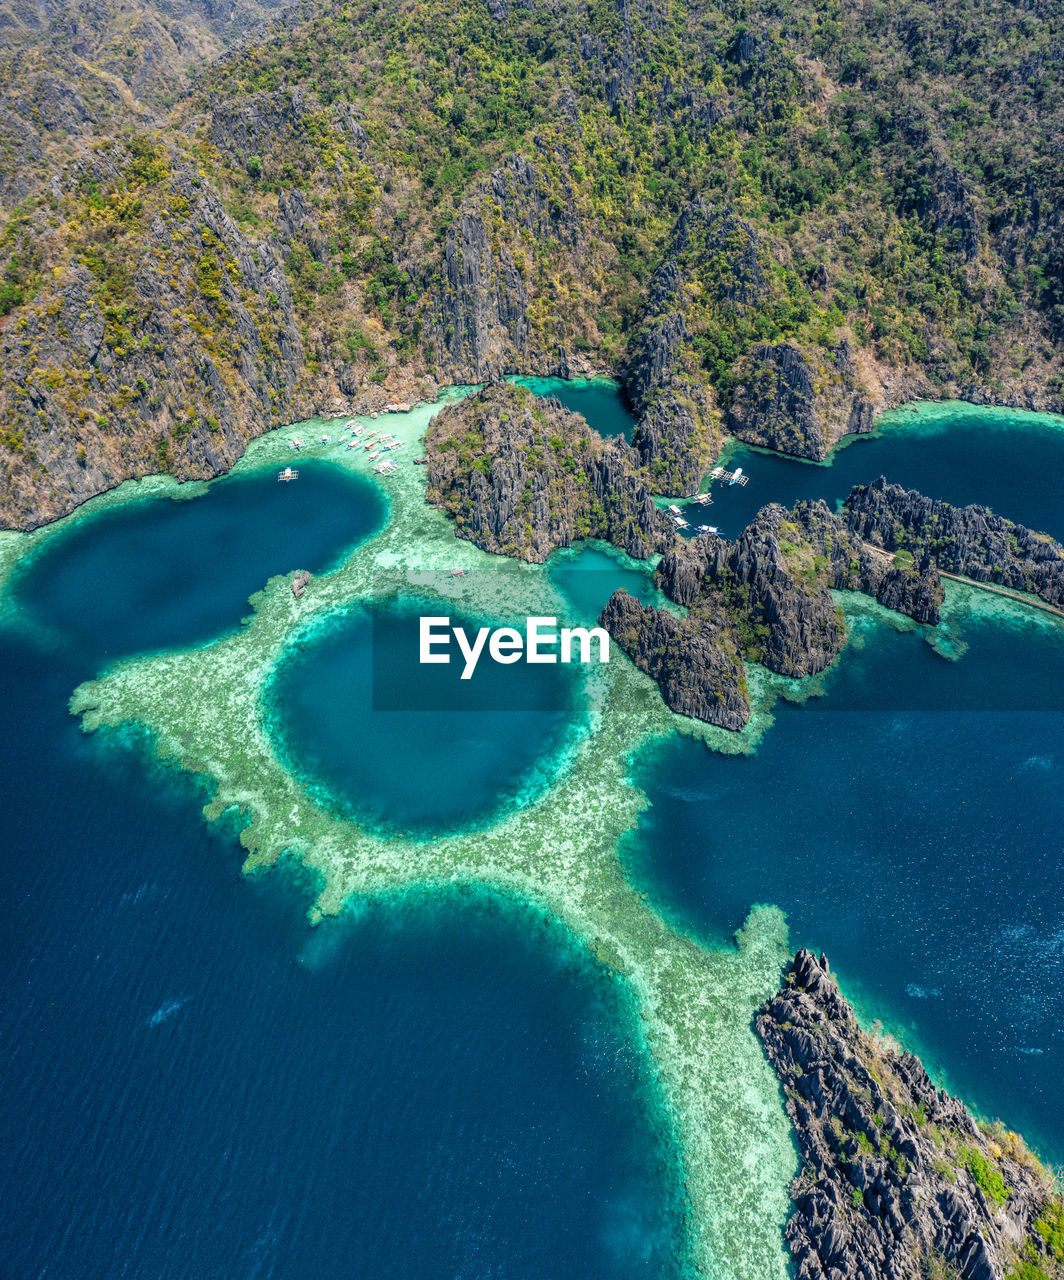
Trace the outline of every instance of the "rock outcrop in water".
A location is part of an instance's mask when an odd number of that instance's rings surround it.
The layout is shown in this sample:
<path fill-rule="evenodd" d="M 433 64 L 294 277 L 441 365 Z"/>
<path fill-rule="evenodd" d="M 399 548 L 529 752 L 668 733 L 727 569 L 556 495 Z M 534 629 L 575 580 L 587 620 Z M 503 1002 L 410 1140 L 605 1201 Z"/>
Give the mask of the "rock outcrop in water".
<path fill-rule="evenodd" d="M 823 502 L 801 502 L 790 512 L 775 504 L 764 507 L 734 543 L 710 534 L 673 546 L 662 559 L 657 582 L 670 597 L 688 609 L 686 618 L 663 620 L 661 611 L 615 595 L 600 620 L 635 663 L 658 680 L 669 707 L 727 728 L 740 728 L 749 716 L 741 658 L 761 663 L 773 672 L 794 678 L 822 673 L 834 660 L 847 640 L 845 622 L 831 595 L 831 589 L 857 590 L 873 596 L 883 604 L 923 622 L 937 623 L 942 595 L 941 582 L 928 555 L 899 567 L 890 555 L 859 540 Z M 696 696 L 692 691 L 706 688 L 727 693 L 718 699 Z M 689 664 L 682 676 L 673 669 L 681 662 Z"/>
<path fill-rule="evenodd" d="M 890 484 L 882 476 L 869 486 L 855 486 L 845 503 L 846 526 L 860 538 L 894 552 L 931 558 L 940 570 L 1036 595 L 1058 608 L 1064 607 L 1064 547 L 1046 534 L 1034 532 L 978 505 L 957 507 Z"/>
<path fill-rule="evenodd" d="M 786 1240 L 795 1259 L 797 1280 L 1050 1280 L 1064 1271 L 1064 1207 L 1045 1172 L 1016 1135 L 999 1126 L 979 1126 L 961 1102 L 934 1087 L 918 1059 L 894 1043 L 862 1032 L 825 961 L 802 949 L 797 954 L 783 988 L 759 1010 L 754 1025 L 782 1085 L 787 1111 L 795 1127 L 802 1168 L 790 1188 L 795 1210 L 786 1227 Z"/>
<path fill-rule="evenodd" d="M 510 384 L 496 384 L 443 410 L 433 421 L 426 438 L 429 500 L 454 517 L 457 533 L 485 550 L 543 563 L 552 550 L 586 537 L 605 539 L 639 559 L 661 550 L 674 539 L 671 524 L 654 503 L 634 450 L 620 438 L 605 440 L 589 428 L 584 418 L 552 400 Z"/>
<path fill-rule="evenodd" d="M 610 598 L 599 621 L 641 670 L 645 671 L 659 684 L 665 703 L 674 711 L 732 730 L 740 730 L 750 716 L 747 682 L 740 657 L 729 627 L 690 627 L 685 620 L 665 609 L 645 608 L 625 591 L 619 590 Z"/>

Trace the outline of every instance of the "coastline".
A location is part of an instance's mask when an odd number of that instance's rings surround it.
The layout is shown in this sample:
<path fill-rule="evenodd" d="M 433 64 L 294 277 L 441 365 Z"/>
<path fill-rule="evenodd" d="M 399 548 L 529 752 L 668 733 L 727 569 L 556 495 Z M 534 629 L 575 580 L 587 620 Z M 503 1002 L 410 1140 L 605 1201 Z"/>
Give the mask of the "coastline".
<path fill-rule="evenodd" d="M 739 447 L 809 463 L 815 466 L 829 466 L 835 453 L 857 439 L 874 437 L 889 430 L 913 425 L 904 416 L 919 409 L 923 422 L 934 422 L 937 417 L 956 413 L 959 406 L 1006 419 L 1017 414 L 1056 419 L 1059 426 L 1064 426 L 1064 402 L 1047 397 L 1044 405 L 1020 404 L 1018 395 L 1010 400 L 987 395 L 985 399 L 919 398 L 920 387 L 905 383 L 897 398 L 887 397 L 876 411 L 870 431 L 845 432 L 833 440 L 824 458 L 819 460 L 744 442 L 732 434 L 724 436 L 716 463 L 725 463 Z M 123 491 L 127 485 L 153 486 L 144 490 L 176 493 L 240 471 L 257 442 L 300 426 L 310 431 L 338 426 L 351 418 L 369 419 L 369 412 L 360 412 L 355 401 L 349 401 L 345 408 L 335 405 L 327 413 L 319 403 L 315 413 L 294 423 L 265 426 L 246 440 L 242 454 L 229 466 L 204 468 L 180 481 L 168 473 L 123 476 L 110 487 L 85 498 L 49 520 L 23 527 L 17 524 L 0 526 L 0 592 L 9 555 L 6 546 L 9 534 L 27 534 L 53 528 L 79 511 L 98 509 L 91 505 Z M 501 376 L 505 381 L 521 383 L 569 382 L 574 389 L 624 389 L 617 369 L 597 369 L 583 377 L 559 378 L 559 374 L 508 372 Z M 414 415 L 427 409 L 433 412 L 455 399 L 480 389 L 482 384 L 454 384 L 437 388 L 438 400 L 414 405 Z M 408 414 L 393 414 L 382 409 L 376 420 L 395 422 Z M 982 388 L 965 388 L 974 395 L 980 395 Z"/>
<path fill-rule="evenodd" d="M 334 570 L 314 580 L 303 603 L 292 599 L 288 575 L 273 579 L 252 599 L 253 619 L 239 633 L 171 654 L 128 660 L 77 690 L 70 704 L 87 729 L 130 722 L 147 726 L 156 755 L 218 784 L 204 815 L 214 821 L 239 809 L 252 819 L 240 834 L 250 872 L 292 856 L 323 880 L 310 919 L 335 914 L 360 896 L 377 900 L 413 889 L 468 884 L 536 905 L 601 964 L 620 975 L 633 1004 L 677 1140 L 670 1143 L 691 1199 L 690 1271 L 712 1264 L 715 1273 L 752 1278 L 786 1273 L 771 1242 L 787 1212 L 787 1137 L 771 1114 L 775 1081 L 759 1071 L 742 1039 L 753 1038 L 743 1020 L 774 990 L 787 941 L 783 918 L 775 908 L 754 907 L 735 950 L 703 945 L 656 916 L 622 870 L 616 845 L 647 801 L 629 777 L 628 760 L 644 743 L 677 729 L 728 752 L 752 750 L 772 715 L 767 710 L 741 736 L 710 730 L 665 711 L 650 681 L 625 665 L 591 683 L 589 741 L 577 744 L 567 766 L 535 802 L 495 816 L 482 828 L 427 842 L 371 834 L 352 822 L 326 818 L 281 762 L 265 727 L 261 698 L 276 660 L 304 628 L 326 623 L 336 610 L 371 601 L 382 581 L 485 611 L 469 580 L 444 578 L 450 567 L 493 568 L 487 611 L 515 602 L 548 611 L 566 607 L 549 580 L 549 566 L 533 570 L 456 540 L 446 518 L 425 505 L 420 476 L 404 469 L 383 525 Z M 123 485 L 47 527 L 0 541 L 0 591 L 17 562 L 58 528 L 120 501 L 147 495 Z M 297 424 L 256 440 L 234 470 L 254 470 L 291 456 L 285 443 Z M 762 1173 L 758 1205 L 743 1204 L 724 1167 L 744 1148 Z M 233 693 L 222 708 L 201 708 L 186 693 L 201 678 L 217 679 L 218 666 L 230 668 Z M 722 1269 L 721 1254 L 738 1233 L 757 1238 L 748 1261 Z M 763 673 L 766 696 L 813 697 L 813 682 L 782 682 Z M 404 852 L 442 844 L 434 872 L 410 873 Z M 414 440 L 435 405 L 388 417 Z M 360 458 L 332 451 L 329 461 L 354 468 Z M 745 1070 L 757 1082 L 754 1099 L 740 1082 Z M 732 1123 L 725 1137 L 712 1132 L 724 1114 Z M 164 479 L 150 494 L 184 489 Z M 476 588 L 485 588 L 489 575 L 475 574 Z"/>
<path fill-rule="evenodd" d="M 626 756 L 648 735 L 693 727 L 664 710 L 651 683 L 624 663 L 590 679 L 591 733 L 566 773 L 538 802 L 502 818 L 491 827 L 425 842 L 382 837 L 321 811 L 281 765 L 260 718 L 263 673 L 308 613 L 323 617 L 336 605 L 382 591 L 384 583 L 424 589 L 458 604 L 469 597 L 472 579 L 443 579 L 440 570 L 496 564 L 499 573 L 475 575 L 478 610 L 516 598 L 525 609 L 564 606 L 545 573 L 492 557 L 454 539 L 446 518 L 426 507 L 414 472 L 400 473 L 390 526 L 360 547 L 339 571 L 314 580 L 300 603 L 294 600 L 285 578 L 273 579 L 253 601 L 255 616 L 240 632 L 201 649 L 128 661 L 77 690 L 71 704 L 87 728 L 133 720 L 151 726 L 158 755 L 219 782 L 207 818 L 239 806 L 252 820 L 240 835 L 250 872 L 292 854 L 324 876 L 325 886 L 311 910 L 312 921 L 341 910 L 346 902 L 414 885 L 478 884 L 541 904 L 600 962 L 619 973 L 638 998 L 650 1056 L 675 1116 L 689 1202 L 689 1272 L 711 1264 L 723 1274 L 752 1279 L 787 1274 L 779 1230 L 786 1213 L 792 1150 L 774 1079 L 749 1029 L 752 1012 L 776 985 L 785 936 L 779 912 L 757 912 L 743 933 L 741 948 L 711 952 L 668 930 L 627 882 L 614 855 L 618 835 L 633 822 L 646 799 L 626 781 Z M 222 706 L 201 707 L 190 692 L 207 678 L 230 691 Z M 734 1184 L 735 1152 L 757 1175 L 741 1194 Z M 423 529 L 415 548 L 408 531 L 411 519 Z"/>

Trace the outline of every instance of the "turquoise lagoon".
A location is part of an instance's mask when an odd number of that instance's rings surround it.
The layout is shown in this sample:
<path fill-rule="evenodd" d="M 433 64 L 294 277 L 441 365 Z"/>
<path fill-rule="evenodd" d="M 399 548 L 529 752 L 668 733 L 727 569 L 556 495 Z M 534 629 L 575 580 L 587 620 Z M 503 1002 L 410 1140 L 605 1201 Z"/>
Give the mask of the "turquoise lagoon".
<path fill-rule="evenodd" d="M 330 618 L 311 635 L 293 645 L 276 670 L 267 694 L 271 726 L 291 767 L 329 805 L 383 830 L 397 830 L 424 837 L 481 823 L 509 804 L 526 803 L 547 784 L 585 720 L 576 668 L 562 665 L 496 664 L 485 653 L 470 681 L 462 680 L 463 661 L 452 637 L 450 664 L 419 664 L 419 616 L 446 616 L 472 640 L 481 626 L 496 625 L 455 610 L 441 615 L 441 603 L 409 597 L 359 606 Z M 523 629 L 524 619 L 510 619 L 513 624 Z"/>
<path fill-rule="evenodd" d="M 645 1060 L 615 986 L 538 914 L 481 894 L 406 895 L 307 929 L 308 878 L 288 867 L 246 880 L 234 822 L 203 824 L 204 786 L 156 761 L 137 732 L 84 733 L 66 705 L 75 686 L 118 656 L 204 642 L 238 627 L 248 599 L 271 575 L 301 567 L 325 573 L 380 524 L 388 504 L 378 488 L 321 460 L 299 458 L 300 482 L 282 486 L 266 471 L 111 506 L 61 527 L 18 569 L 0 629 L 5 696 L 0 707 L 0 790 L 5 816 L 0 882 L 9 908 L 0 960 L 3 978 L 0 1143 L 9 1156 L 0 1172 L 0 1239 L 5 1275 L 70 1280 L 126 1274 L 167 1280 L 360 1274 L 386 1278 L 573 1274 L 615 1280 L 675 1275 L 680 1221 Z M 404 759 L 386 759 L 379 723 L 366 750 L 411 793 L 426 780 Z M 565 718 L 553 702 L 536 741 L 538 750 Z M 504 786 L 506 767 L 480 786 Z"/>
<path fill-rule="evenodd" d="M 16 1154 L 1 1181 L 0 1229 L 14 1274 L 98 1274 L 315 1276 L 349 1267 L 373 1275 L 673 1275 L 679 1224 L 640 1054 L 612 985 L 536 917 L 482 896 L 451 894 L 345 914 L 307 934 L 301 883 L 286 870 L 242 881 L 234 830 L 201 825 L 199 784 L 153 763 L 132 733 L 82 734 L 65 707 L 73 687 L 118 655 L 201 642 L 238 626 L 248 596 L 272 574 L 299 567 L 325 572 L 378 526 L 385 509 L 378 492 L 316 459 L 299 460 L 307 479 L 330 487 L 328 503 L 310 503 L 311 487 L 237 476 L 186 502 L 129 503 L 76 522 L 44 543 L 15 581 L 13 623 L 0 636 L 8 682 L 0 775 L 11 840 L 2 868 L 12 921 L 5 950 L 3 1143 Z M 779 903 L 790 915 L 793 942 L 823 948 L 868 1017 L 881 1016 L 983 1110 L 1027 1131 L 1050 1156 L 1064 1153 L 1059 1101 L 1064 1019 L 1062 628 L 1048 617 L 958 588 L 949 595 L 953 662 L 873 608 L 858 613 L 853 642 L 814 700 L 781 705 L 754 755 L 723 756 L 677 734 L 648 746 L 632 767 L 651 804 L 622 850 L 632 873 L 669 915 L 712 945 L 726 946 L 753 901 Z M 273 726 L 297 766 L 339 806 L 421 834 L 480 821 L 500 795 L 512 804 L 580 722 L 566 688 L 519 690 L 535 726 L 527 756 L 513 752 L 506 725 L 481 721 L 476 751 L 447 753 L 461 709 L 447 708 L 426 724 L 406 776 L 394 708 L 373 707 L 370 617 L 357 609 L 301 639 L 277 667 Z M 1057 420 L 952 407 L 923 409 L 841 449 L 824 467 L 742 450 L 751 485 L 717 494 L 709 519 L 734 534 L 763 501 L 834 500 L 879 474 L 954 501 L 988 501 L 999 512 L 1058 533 L 1064 437 Z M 592 617 L 615 585 L 654 599 L 648 568 L 592 545 L 554 557 L 548 570 L 578 613 Z M 590 424 L 610 435 L 622 407 L 604 386 L 586 404 Z M 208 573 L 196 555 L 221 529 L 225 532 Z M 409 806 L 418 784 L 431 804 Z"/>

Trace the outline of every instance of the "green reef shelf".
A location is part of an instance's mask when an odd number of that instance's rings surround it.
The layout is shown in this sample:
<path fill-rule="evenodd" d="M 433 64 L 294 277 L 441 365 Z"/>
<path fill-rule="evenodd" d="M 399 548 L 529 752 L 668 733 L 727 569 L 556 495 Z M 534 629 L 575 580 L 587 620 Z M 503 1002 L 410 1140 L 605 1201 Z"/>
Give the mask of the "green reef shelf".
<path fill-rule="evenodd" d="M 159 757 L 207 779 L 214 792 L 203 813 L 210 822 L 239 818 L 248 874 L 292 858 L 303 864 L 315 884 L 311 923 L 371 899 L 385 902 L 415 892 L 467 887 L 527 903 L 564 927 L 621 985 L 652 1071 L 678 1193 L 686 1207 L 683 1259 L 686 1273 L 728 1280 L 783 1280 L 791 1273 L 781 1229 L 792 1208 L 788 1190 L 798 1160 L 776 1077 L 751 1027 L 754 1011 L 776 990 L 788 945 L 786 921 L 777 907 L 754 906 L 731 947 L 701 943 L 663 915 L 631 881 L 618 850 L 649 801 L 632 779 L 632 757 L 652 739 L 679 731 L 725 753 L 751 752 L 770 723 L 776 697 L 798 700 L 818 693 L 817 682 L 784 680 L 755 667 L 748 671 L 756 713 L 742 734 L 730 733 L 675 715 L 666 709 L 654 684 L 621 655 L 582 671 L 587 722 L 546 770 L 546 780 L 480 826 L 431 837 L 372 828 L 321 803 L 285 765 L 269 727 L 269 685 L 285 655 L 345 610 L 412 595 L 439 601 L 440 609 L 498 618 L 540 613 L 578 622 L 551 569 L 492 556 L 457 538 L 446 516 L 426 505 L 424 471 L 408 461 L 440 403 L 386 417 L 387 428 L 408 444 L 400 469 L 380 485 L 387 495 L 386 522 L 333 570 L 311 580 L 297 599 L 290 574 L 274 577 L 251 599 L 252 613 L 239 630 L 211 643 L 122 661 L 76 689 L 69 704 L 88 732 L 103 726 L 141 725 Z M 46 530 L 0 536 L 0 591 L 15 564 L 57 528 L 143 494 L 178 494 L 174 481 L 155 479 L 124 484 Z M 271 432 L 252 443 L 234 471 L 291 463 L 293 438 L 335 432 L 338 423 L 313 420 Z M 306 446 L 304 454 L 365 475 L 367 455 L 335 444 Z M 947 619 L 955 657 L 973 589 L 950 583 Z M 860 631 L 887 611 L 840 597 Z M 1015 617 L 1024 607 L 996 596 L 992 607 Z"/>
<path fill-rule="evenodd" d="M 706 949 L 661 918 L 625 875 L 616 849 L 647 801 L 629 779 L 629 759 L 649 737 L 678 729 L 701 736 L 722 751 L 749 751 L 769 719 L 767 712 L 742 735 L 731 735 L 675 716 L 664 707 L 652 682 L 619 657 L 586 671 L 587 728 L 552 767 L 554 780 L 487 826 L 431 839 L 378 832 L 317 802 L 283 764 L 265 722 L 268 684 L 284 652 L 347 607 L 414 593 L 480 616 L 505 617 L 520 613 L 569 617 L 569 604 L 545 567 L 532 567 L 487 554 L 456 538 L 447 519 L 425 504 L 423 472 L 405 462 L 387 482 L 388 522 L 337 569 L 313 580 L 296 600 L 289 575 L 273 578 L 251 601 L 254 613 L 239 631 L 212 644 L 123 662 L 77 689 L 70 703 L 86 729 L 131 723 L 145 727 L 159 756 L 214 781 L 216 791 L 204 814 L 214 821 L 240 810 L 249 873 L 295 857 L 314 875 L 318 890 L 310 915 L 313 922 L 350 904 L 436 886 L 469 885 L 531 903 L 564 926 L 626 989 L 654 1073 L 687 1212 L 684 1254 L 687 1273 L 760 1280 L 789 1274 L 780 1228 L 789 1212 L 788 1186 L 797 1161 L 777 1082 L 750 1027 L 754 1010 L 776 987 L 787 944 L 785 920 L 776 908 L 755 908 L 731 949 Z M 290 439 L 322 428 L 314 422 L 272 433 L 251 445 L 241 467 L 291 462 Z M 438 405 L 388 418 L 388 429 L 413 445 Z M 365 454 L 330 444 L 303 451 L 365 472 Z"/>

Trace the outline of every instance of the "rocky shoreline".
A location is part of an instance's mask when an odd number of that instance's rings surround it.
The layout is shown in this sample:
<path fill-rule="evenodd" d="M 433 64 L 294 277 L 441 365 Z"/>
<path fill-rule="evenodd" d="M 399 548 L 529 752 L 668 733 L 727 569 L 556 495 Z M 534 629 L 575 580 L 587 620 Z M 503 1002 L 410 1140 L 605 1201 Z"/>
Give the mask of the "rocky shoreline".
<path fill-rule="evenodd" d="M 447 408 L 435 418 L 426 437 L 429 501 L 453 517 L 457 534 L 485 550 L 542 563 L 552 551 L 584 538 L 603 538 L 642 560 L 672 542 L 672 525 L 655 504 L 635 450 L 619 437 L 604 441 L 582 418 L 555 401 L 509 383 L 498 383 Z"/>
<path fill-rule="evenodd" d="M 790 1187 L 794 1210 L 784 1230 L 798 1280 L 1054 1280 L 1064 1274 L 1064 1201 L 1048 1173 L 1015 1134 L 998 1125 L 980 1125 L 959 1100 L 934 1087 L 919 1060 L 892 1041 L 862 1032 L 824 957 L 799 950 L 781 988 L 758 1012 L 754 1027 L 779 1078 L 801 1157 L 801 1170 Z"/>
<path fill-rule="evenodd" d="M 775 503 L 764 507 L 734 542 L 710 534 L 678 543 L 663 556 L 656 582 L 669 597 L 689 610 L 684 618 L 663 622 L 662 610 L 643 606 L 622 592 L 614 593 L 599 621 L 639 667 L 658 679 L 669 707 L 725 728 L 740 729 L 750 716 L 742 661 L 754 661 L 787 678 L 820 674 L 834 661 L 847 641 L 846 623 L 832 596 L 832 589 L 858 590 L 920 622 L 937 623 L 943 594 L 940 578 L 928 554 L 902 562 L 853 534 L 845 521 L 820 501 L 798 503 L 790 512 Z M 721 695 L 714 700 L 693 698 L 690 691 L 708 680 Z M 685 668 L 684 676 L 659 677 L 679 664 Z"/>
<path fill-rule="evenodd" d="M 599 621 L 639 667 L 658 680 L 668 706 L 728 729 L 741 728 L 750 715 L 741 660 L 758 662 L 777 674 L 795 678 L 817 674 L 829 667 L 847 641 L 845 622 L 829 593 L 833 590 L 860 591 L 888 608 L 931 626 L 939 623 L 943 572 L 1032 594 L 1058 609 L 1064 599 L 1064 548 L 1053 539 L 976 506 L 958 508 L 888 483 L 882 476 L 871 485 L 854 487 L 837 516 L 822 502 L 800 502 L 789 512 L 774 504 L 764 507 L 734 543 L 711 534 L 676 544 L 662 559 L 656 582 L 669 597 L 689 610 L 685 619 L 663 619 L 661 610 L 645 608 L 621 591 L 610 600 Z"/>
<path fill-rule="evenodd" d="M 847 641 L 846 621 L 831 592 L 858 591 L 922 624 L 937 625 L 944 596 L 941 571 L 1034 594 L 1056 608 L 1064 601 L 1064 549 L 1053 539 L 974 506 L 958 508 L 888 483 L 885 478 L 854 488 L 837 514 L 822 501 L 800 501 L 789 511 L 777 504 L 765 505 L 733 542 L 711 533 L 683 540 L 654 502 L 651 475 L 637 449 L 618 439 L 602 440 L 578 414 L 511 384 L 496 384 L 442 411 L 426 436 L 430 501 L 453 517 L 458 535 L 489 551 L 543 563 L 552 551 L 584 538 L 603 538 L 640 560 L 661 552 L 656 585 L 687 613 L 642 605 L 623 590 L 613 594 L 599 622 L 637 666 L 655 678 L 670 709 L 730 730 L 742 729 L 751 713 L 744 663 L 755 662 L 788 679 L 817 675 L 832 665 Z"/>
<path fill-rule="evenodd" d="M 882 476 L 870 486 L 854 488 L 845 503 L 847 525 L 856 535 L 889 551 L 920 558 L 932 557 L 938 569 L 982 583 L 995 584 L 1037 596 L 1048 604 L 1059 607 L 1064 603 L 1064 547 L 1048 535 L 1034 531 L 976 505 L 957 507 L 890 484 Z"/>

